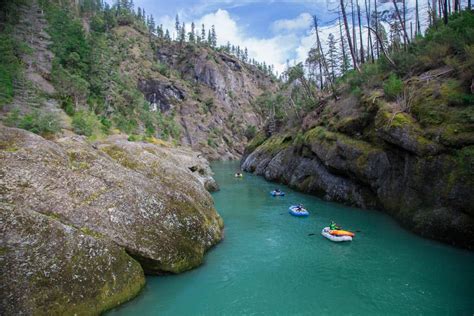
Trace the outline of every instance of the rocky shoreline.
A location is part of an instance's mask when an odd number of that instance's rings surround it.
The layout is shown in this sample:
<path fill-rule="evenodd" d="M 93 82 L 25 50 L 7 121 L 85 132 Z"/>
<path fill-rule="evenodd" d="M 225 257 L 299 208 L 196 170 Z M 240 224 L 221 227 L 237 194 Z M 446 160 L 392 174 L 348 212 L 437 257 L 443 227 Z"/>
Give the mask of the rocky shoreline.
<path fill-rule="evenodd" d="M 470 147 L 452 150 L 430 141 L 415 133 L 409 124 L 402 124 L 396 119 L 388 125 L 378 121 L 377 138 L 371 142 L 320 126 L 309 127 L 302 135 L 295 132 L 284 132 L 268 137 L 263 134 L 258 135 L 248 147 L 241 164 L 244 170 L 263 176 L 268 180 L 280 182 L 303 192 L 316 195 L 328 200 L 340 202 L 359 207 L 380 209 L 394 217 L 401 225 L 422 236 L 445 242 L 458 247 L 474 250 L 474 195 L 472 181 L 472 157 L 469 153 Z"/>
<path fill-rule="evenodd" d="M 122 136 L 112 136 L 102 141 L 88 142 L 85 137 L 74 135 L 50 140 L 23 130 L 0 126 L 0 197 L 2 241 L 1 251 L 2 271 L 1 276 L 2 314 L 61 314 L 66 313 L 98 314 L 132 298 L 139 293 L 145 282 L 144 273 L 151 274 L 180 273 L 200 265 L 207 250 L 220 241 L 223 235 L 223 222 L 214 207 L 212 198 L 206 189 L 217 189 L 208 162 L 189 149 L 169 146 L 162 143 L 129 142 Z"/>

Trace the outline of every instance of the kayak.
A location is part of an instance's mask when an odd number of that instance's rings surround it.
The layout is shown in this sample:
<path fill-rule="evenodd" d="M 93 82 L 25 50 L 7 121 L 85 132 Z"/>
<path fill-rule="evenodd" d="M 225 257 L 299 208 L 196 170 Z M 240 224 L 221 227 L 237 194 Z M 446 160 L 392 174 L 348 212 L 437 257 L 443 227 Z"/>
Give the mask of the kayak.
<path fill-rule="evenodd" d="M 342 230 L 330 230 L 329 233 L 334 236 L 348 236 L 353 237 L 356 235 L 353 233 L 348 231 Z"/>
<path fill-rule="evenodd" d="M 328 239 L 335 242 L 352 241 L 352 237 L 347 235 L 339 236 L 332 235 L 330 232 L 331 232 L 330 228 L 329 227 L 325 227 L 322 231 L 322 235 Z"/>
<path fill-rule="evenodd" d="M 237 172 L 234 176 L 237 178 L 243 178 L 243 174 L 238 174 Z"/>
<path fill-rule="evenodd" d="M 284 196 L 285 194 L 284 192 L 280 191 L 281 192 L 272 191 L 269 193 L 273 196 Z"/>
<path fill-rule="evenodd" d="M 289 213 L 294 216 L 300 217 L 304 217 L 309 215 L 309 213 L 306 209 L 302 208 L 301 210 L 298 210 L 297 206 L 294 205 L 289 207 Z"/>

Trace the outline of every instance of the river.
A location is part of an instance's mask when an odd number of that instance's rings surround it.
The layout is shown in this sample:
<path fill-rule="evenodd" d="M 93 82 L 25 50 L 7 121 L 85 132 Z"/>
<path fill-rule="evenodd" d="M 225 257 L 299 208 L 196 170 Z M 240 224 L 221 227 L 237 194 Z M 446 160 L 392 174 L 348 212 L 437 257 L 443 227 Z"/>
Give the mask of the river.
<path fill-rule="evenodd" d="M 381 212 L 348 207 L 296 192 L 284 186 L 278 186 L 286 192 L 286 197 L 271 197 L 268 192 L 277 186 L 251 174 L 245 174 L 243 180 L 232 177 L 239 164 L 235 162 L 219 162 L 212 165 L 221 190 L 213 194 L 216 206 L 225 223 L 225 239 L 208 253 L 202 266 L 185 274 L 160 277 L 149 276 L 144 290 L 136 299 L 108 313 L 112 315 L 317 315 L 340 313 L 362 315 L 474 315 L 474 253 L 421 238 L 403 229 L 392 219 Z M 357 233 L 353 242 L 334 243 L 321 236 L 320 231 L 332 219 L 347 229 Z M 311 214 L 306 218 L 297 218 L 288 214 L 288 205 L 302 202 Z"/>

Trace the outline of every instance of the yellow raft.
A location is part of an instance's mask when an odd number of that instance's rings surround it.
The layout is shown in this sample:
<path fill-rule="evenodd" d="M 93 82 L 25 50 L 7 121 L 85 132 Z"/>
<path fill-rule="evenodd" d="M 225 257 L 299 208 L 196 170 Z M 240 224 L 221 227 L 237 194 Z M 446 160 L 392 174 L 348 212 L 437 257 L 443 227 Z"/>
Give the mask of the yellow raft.
<path fill-rule="evenodd" d="M 348 231 L 342 230 L 331 230 L 328 232 L 332 235 L 337 236 L 348 236 L 353 237 L 356 235 L 353 233 Z"/>

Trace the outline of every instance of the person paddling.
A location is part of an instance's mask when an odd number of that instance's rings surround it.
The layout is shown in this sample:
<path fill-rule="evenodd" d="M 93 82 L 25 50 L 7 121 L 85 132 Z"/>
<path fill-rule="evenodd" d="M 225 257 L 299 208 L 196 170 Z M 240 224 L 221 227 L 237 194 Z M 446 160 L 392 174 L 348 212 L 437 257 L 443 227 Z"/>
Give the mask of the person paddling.
<path fill-rule="evenodd" d="M 333 221 L 331 219 L 331 223 L 329 227 L 330 227 L 330 230 L 337 230 L 341 229 L 341 227 Z"/>

